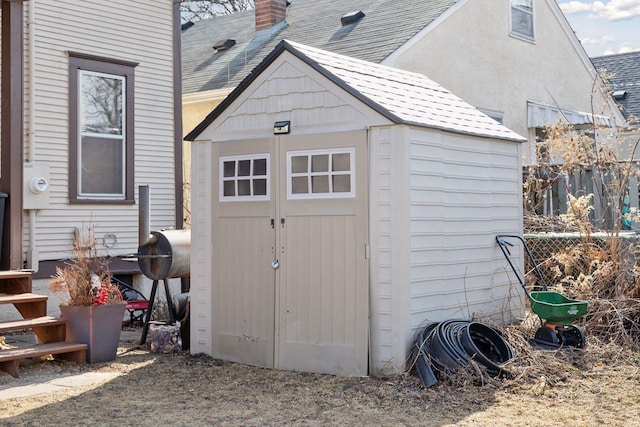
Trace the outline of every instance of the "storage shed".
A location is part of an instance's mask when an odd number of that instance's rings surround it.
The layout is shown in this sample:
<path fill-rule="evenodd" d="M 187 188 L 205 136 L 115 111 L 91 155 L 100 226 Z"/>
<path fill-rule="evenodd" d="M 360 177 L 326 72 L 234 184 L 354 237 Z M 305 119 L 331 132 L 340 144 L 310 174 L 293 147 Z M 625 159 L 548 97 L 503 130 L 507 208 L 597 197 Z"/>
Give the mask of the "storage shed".
<path fill-rule="evenodd" d="M 522 291 L 510 282 L 503 257 L 494 240 L 496 233 L 522 233 L 521 146 L 524 139 L 422 75 L 365 62 L 284 40 L 187 138 L 192 143 L 192 217 L 191 350 L 227 360 L 279 369 L 360 375 L 405 368 L 415 330 L 429 321 L 476 316 L 499 316 L 502 320 L 523 311 Z"/>

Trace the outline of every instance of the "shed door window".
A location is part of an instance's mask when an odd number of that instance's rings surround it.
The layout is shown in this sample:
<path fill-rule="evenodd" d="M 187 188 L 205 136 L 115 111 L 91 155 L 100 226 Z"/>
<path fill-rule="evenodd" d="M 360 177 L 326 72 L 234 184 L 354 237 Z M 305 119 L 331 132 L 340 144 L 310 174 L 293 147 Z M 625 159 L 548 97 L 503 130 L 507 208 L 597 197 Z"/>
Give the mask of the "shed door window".
<path fill-rule="evenodd" d="M 530 41 L 535 41 L 534 32 L 533 0 L 511 0 L 511 35 Z"/>
<path fill-rule="evenodd" d="M 355 150 L 350 149 L 322 150 L 287 152 L 287 193 L 288 199 L 330 198 L 342 198 L 355 197 Z"/>
<path fill-rule="evenodd" d="M 242 201 L 240 200 L 252 201 L 269 200 L 269 154 L 257 154 L 259 155 L 222 157 L 220 159 L 220 201 Z"/>

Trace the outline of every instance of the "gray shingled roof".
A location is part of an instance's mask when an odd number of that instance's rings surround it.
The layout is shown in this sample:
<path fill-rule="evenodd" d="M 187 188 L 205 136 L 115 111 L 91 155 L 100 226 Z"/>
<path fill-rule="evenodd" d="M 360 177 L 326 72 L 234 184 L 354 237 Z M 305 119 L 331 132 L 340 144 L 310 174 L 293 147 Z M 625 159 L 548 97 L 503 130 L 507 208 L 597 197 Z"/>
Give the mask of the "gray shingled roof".
<path fill-rule="evenodd" d="M 610 75 L 609 80 L 612 92 L 623 91 L 627 92 L 623 98 L 617 100 L 622 112 L 627 120 L 631 117 L 640 118 L 640 51 L 635 52 L 603 56 L 591 58 L 594 65 L 599 71 L 605 71 L 607 75 Z M 633 123 L 637 126 L 639 123 Z"/>
<path fill-rule="evenodd" d="M 363 60 L 380 63 L 459 0 L 433 0 L 427 1 L 405 0 L 352 0 L 346 1 L 324 0 L 292 0 L 287 10 L 287 26 L 273 38 L 254 41 L 254 11 L 250 10 L 197 22 L 182 32 L 182 63 L 183 93 L 187 94 L 210 90 L 235 87 L 281 40 L 285 39 Z M 340 16 L 360 10 L 366 15 L 360 22 L 342 27 Z M 237 44 L 227 51 L 216 52 L 212 47 L 215 42 L 233 38 Z"/>
<path fill-rule="evenodd" d="M 248 87 L 251 83 L 274 59 L 285 51 L 290 52 L 342 88 L 350 93 L 376 111 L 396 123 L 402 123 L 457 132 L 467 134 L 523 142 L 524 138 L 495 121 L 439 85 L 423 75 L 352 58 L 285 40 L 281 42 L 245 80 L 193 131 L 185 139 L 193 140 L 235 99 Z"/>

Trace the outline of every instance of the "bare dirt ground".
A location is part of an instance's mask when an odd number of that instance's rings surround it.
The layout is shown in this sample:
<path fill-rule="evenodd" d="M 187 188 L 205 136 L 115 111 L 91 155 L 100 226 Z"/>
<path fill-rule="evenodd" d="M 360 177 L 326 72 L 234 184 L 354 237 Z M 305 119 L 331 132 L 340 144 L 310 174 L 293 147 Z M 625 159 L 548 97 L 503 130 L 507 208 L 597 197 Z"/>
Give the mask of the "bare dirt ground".
<path fill-rule="evenodd" d="M 22 368 L 18 379 L 0 372 L 0 426 L 83 425 L 145 425 L 198 426 L 221 425 L 261 426 L 292 425 L 315 426 L 323 425 L 430 426 L 554 426 L 558 425 L 587 426 L 603 425 L 640 426 L 640 354 L 593 344 L 582 352 L 567 354 L 554 351 L 529 350 L 514 360 L 513 377 L 485 382 L 465 374 L 425 390 L 415 375 L 401 374 L 380 378 L 359 378 L 270 370 L 216 360 L 206 356 L 186 353 L 158 354 L 150 352 L 149 345 L 139 346 L 132 339 L 122 342 L 117 359 L 108 363 L 80 365 L 51 361 L 31 363 Z"/>

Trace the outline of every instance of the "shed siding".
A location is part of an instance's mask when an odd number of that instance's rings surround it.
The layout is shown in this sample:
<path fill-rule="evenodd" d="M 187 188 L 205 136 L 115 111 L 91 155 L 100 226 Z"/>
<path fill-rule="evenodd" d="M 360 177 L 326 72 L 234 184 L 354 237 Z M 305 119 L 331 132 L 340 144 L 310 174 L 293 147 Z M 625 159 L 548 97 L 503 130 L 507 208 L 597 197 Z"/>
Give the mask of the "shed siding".
<path fill-rule="evenodd" d="M 213 305 L 211 281 L 213 277 L 212 266 L 213 255 L 212 248 L 212 239 L 217 237 L 212 235 L 213 224 L 212 211 L 213 202 L 212 197 L 216 197 L 218 192 L 213 189 L 214 178 L 211 173 L 213 161 L 213 150 L 217 149 L 216 144 L 204 143 L 196 143 L 191 145 L 192 171 L 192 219 L 193 217 L 191 240 L 191 291 L 192 295 L 190 308 L 191 332 L 190 351 L 194 354 L 201 353 L 212 354 L 212 309 Z"/>
<path fill-rule="evenodd" d="M 411 291 L 411 329 L 416 329 L 427 321 L 439 321 L 447 318 L 498 315 L 510 318 L 511 312 L 520 310 L 522 306 L 519 289 L 512 289 L 508 279 L 496 284 L 495 274 L 504 266 L 493 238 L 499 233 L 521 233 L 521 189 L 520 176 L 521 166 L 519 145 L 487 139 L 464 137 L 412 128 L 409 133 L 410 145 L 410 200 L 409 241 L 410 251 L 409 284 Z"/>
<path fill-rule="evenodd" d="M 339 131 L 363 128 L 365 123 L 381 123 L 388 122 L 340 89 L 296 58 L 290 57 L 285 60 L 281 57 L 254 81 L 250 89 L 241 94 L 234 104 L 235 108 L 227 108 L 215 122 L 215 126 L 211 126 L 200 135 L 199 139 L 225 140 L 242 138 L 249 134 L 268 137 L 276 121 L 287 120 L 291 122 L 292 133 L 314 133 L 330 131 Z"/>
<path fill-rule="evenodd" d="M 371 331 L 371 355 L 372 367 L 379 367 L 384 366 L 385 362 L 392 360 L 393 350 L 393 338 L 394 334 L 392 318 L 393 314 L 391 268 L 391 214 L 392 210 L 391 201 L 392 190 L 391 185 L 391 157 L 393 153 L 391 147 L 393 131 L 391 127 L 370 129 L 370 185 L 371 189 L 370 210 L 370 244 L 372 251 L 370 270 Z"/>
<path fill-rule="evenodd" d="M 375 127 L 370 130 L 370 166 L 371 318 L 371 364 L 374 372 L 392 367 L 403 370 L 416 330 L 430 321 L 477 316 L 503 316 L 507 320 L 514 313 L 520 313 L 523 305 L 522 291 L 514 288 L 504 269 L 504 261 L 493 237 L 501 233 L 521 233 L 521 149 L 519 144 L 457 135 L 440 131 L 408 126 Z"/>
<path fill-rule="evenodd" d="M 41 0 L 36 3 L 35 25 L 25 27 L 28 32 L 35 32 L 35 74 L 26 73 L 25 98 L 32 89 L 35 95 L 35 128 L 26 122 L 26 132 L 35 132 L 34 164 L 50 164 L 50 200 L 48 208 L 39 210 L 37 214 L 36 243 L 41 260 L 62 258 L 68 256 L 73 230 L 89 223 L 94 225 L 99 244 L 103 235 L 113 232 L 117 239 L 116 245 L 107 251 L 111 255 L 131 253 L 137 249 L 138 208 L 134 205 L 68 205 L 68 59 L 67 50 L 140 63 L 135 70 L 135 185 L 148 184 L 151 189 L 151 229 L 157 229 L 175 226 L 174 144 L 173 137 L 173 59 L 171 54 L 173 47 L 173 2 L 168 0 L 156 2 L 151 6 L 145 1 L 118 0 L 110 1 Z M 28 248 L 28 227 L 25 225 L 24 248 Z M 106 248 L 98 247 L 100 251 L 106 253 Z"/>
<path fill-rule="evenodd" d="M 395 126 L 389 127 L 375 127 L 370 130 L 370 226 L 371 260 L 370 271 L 372 334 L 371 359 L 372 373 L 392 367 L 403 370 L 407 357 L 407 335 L 409 328 L 409 320 L 408 313 L 410 296 L 408 286 L 408 232 L 407 227 L 409 211 L 404 207 L 408 206 L 408 152 L 406 126 Z"/>

